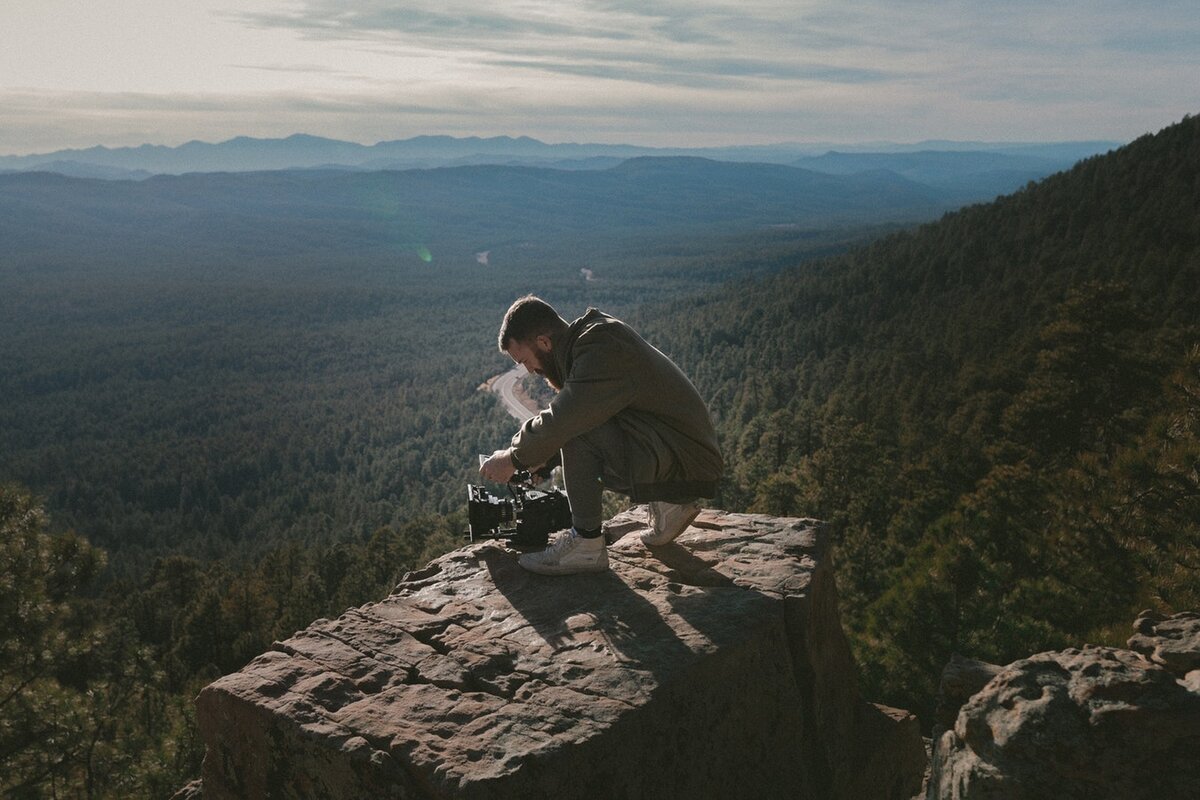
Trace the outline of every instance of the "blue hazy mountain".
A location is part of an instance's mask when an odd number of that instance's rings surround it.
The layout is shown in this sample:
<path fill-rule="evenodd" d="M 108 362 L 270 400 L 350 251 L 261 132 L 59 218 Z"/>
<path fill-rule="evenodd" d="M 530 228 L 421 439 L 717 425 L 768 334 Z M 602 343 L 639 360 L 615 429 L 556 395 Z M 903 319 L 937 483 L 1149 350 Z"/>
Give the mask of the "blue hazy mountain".
<path fill-rule="evenodd" d="M 890 171 L 907 179 L 945 191 L 951 196 L 966 201 L 1008 193 L 1026 184 L 1070 167 L 1080 159 L 1080 149 L 1047 146 L 1043 148 L 1012 149 L 1008 151 L 964 150 L 932 150 L 888 153 L 831 151 L 822 155 L 802 158 L 792 162 L 794 166 L 834 175 L 850 175 L 882 170 Z"/>
<path fill-rule="evenodd" d="M 467 258 L 500 242 L 543 239 L 557 235 L 608 235 L 665 228 L 693 231 L 816 226 L 849 223 L 907 222 L 932 218 L 951 207 L 939 192 L 885 170 L 855 175 L 829 175 L 784 165 L 722 162 L 690 157 L 660 158 L 640 157 L 603 170 L 568 170 L 490 165 L 417 170 L 364 172 L 316 170 L 160 175 L 138 182 L 71 178 L 42 172 L 0 175 L 0 256 L 7 258 L 59 249 L 93 249 L 96 240 L 133 250 L 145 247 L 163 254 L 191 247 L 227 257 L 247 251 L 291 253 L 306 242 L 318 250 L 353 243 L 357 246 L 384 246 L 412 238 L 419 227 L 421 239 Z"/>
<path fill-rule="evenodd" d="M 218 143 L 192 141 L 176 147 L 149 145 L 116 148 L 96 147 L 37 155 L 0 157 L 0 170 L 53 170 L 56 161 L 165 174 L 196 172 L 227 172 L 314 168 L 395 169 L 471 164 L 504 164 L 528 160 L 535 163 L 571 162 L 597 157 L 622 159 L 658 153 L 650 148 L 618 145 L 548 144 L 526 137 L 457 138 L 446 136 L 423 136 L 368 145 L 301 134 L 279 139 L 239 137 Z"/>
<path fill-rule="evenodd" d="M 280 139 L 239 137 L 218 143 L 193 141 L 174 147 L 147 144 L 136 147 L 96 147 L 22 156 L 0 156 L 0 171 L 51 171 L 71 174 L 62 166 L 69 163 L 77 174 L 84 167 L 124 171 L 109 176 L 128 178 L 133 173 L 180 174 L 190 172 L 249 171 L 309 168 L 328 168 L 370 170 L 489 164 L 552 167 L 562 169 L 603 169 L 621 160 L 643 156 L 693 156 L 722 161 L 780 163 L 785 164 L 837 150 L 841 153 L 900 153 L 918 151 L 969 151 L 1042 161 L 1052 173 L 1085 157 L 1111 149 L 1115 142 L 1075 142 L 1040 144 L 927 142 L 910 145 L 879 143 L 835 147 L 827 144 L 787 144 L 702 148 L 653 148 L 619 144 L 547 143 L 528 137 L 477 137 L 423 136 L 368 145 L 299 134 Z"/>
<path fill-rule="evenodd" d="M 155 173 L 140 169 L 134 169 L 68 160 L 56 160 L 39 164 L 31 170 L 0 169 L 0 173 L 11 173 L 23 171 L 31 171 L 48 172 L 72 177 L 111 180 L 142 180 L 151 176 Z"/>

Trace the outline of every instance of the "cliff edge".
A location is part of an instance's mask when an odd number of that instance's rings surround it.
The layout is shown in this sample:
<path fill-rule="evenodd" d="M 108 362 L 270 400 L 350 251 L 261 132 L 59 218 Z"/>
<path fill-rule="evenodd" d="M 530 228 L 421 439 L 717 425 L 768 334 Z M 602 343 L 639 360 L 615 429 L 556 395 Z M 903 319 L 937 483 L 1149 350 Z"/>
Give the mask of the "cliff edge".
<path fill-rule="evenodd" d="M 671 797 L 908 798 L 919 789 L 926 758 L 915 716 L 866 703 L 857 692 L 854 664 L 840 625 L 835 584 L 820 526 L 807 520 L 705 511 L 676 543 L 649 550 L 636 535 L 645 530 L 645 508 L 634 508 L 612 521 L 622 538 L 611 547 L 609 573 L 551 578 L 529 574 L 516 565 L 516 552 L 494 541 L 461 548 L 406 576 L 387 599 L 317 622 L 202 690 L 197 702 L 199 726 L 207 747 L 201 790 L 205 798 L 258 797 L 352 798 Z"/>

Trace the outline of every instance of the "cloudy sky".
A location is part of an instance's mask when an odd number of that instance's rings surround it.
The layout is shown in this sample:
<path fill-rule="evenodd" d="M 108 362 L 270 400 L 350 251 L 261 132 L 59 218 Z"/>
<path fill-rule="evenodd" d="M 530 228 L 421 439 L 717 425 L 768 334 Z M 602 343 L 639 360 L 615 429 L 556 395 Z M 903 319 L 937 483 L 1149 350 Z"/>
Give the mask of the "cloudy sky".
<path fill-rule="evenodd" d="M 1195 0 L 1006 0 L 793 0 L 116 0 L 1 0 L 0 5 L 0 155 L 95 145 L 178 144 L 191 139 L 219 141 L 238 135 L 281 136 L 301 132 L 368 143 L 430 133 L 458 135 L 530 135 L 543 140 L 678 145 L 796 142 L 918 141 L 928 139 L 1047 141 L 1090 139 L 1128 140 L 1200 111 L 1200 19 Z"/>

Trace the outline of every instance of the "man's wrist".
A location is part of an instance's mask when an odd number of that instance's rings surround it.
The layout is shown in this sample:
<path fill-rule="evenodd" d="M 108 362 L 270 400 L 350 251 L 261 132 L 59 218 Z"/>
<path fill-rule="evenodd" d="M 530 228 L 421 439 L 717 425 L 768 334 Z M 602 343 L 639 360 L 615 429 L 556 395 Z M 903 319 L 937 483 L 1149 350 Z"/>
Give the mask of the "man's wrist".
<path fill-rule="evenodd" d="M 509 457 L 511 462 L 513 466 L 516 471 L 522 471 L 527 468 L 519 461 L 514 452 L 510 449 L 509 453 Z"/>

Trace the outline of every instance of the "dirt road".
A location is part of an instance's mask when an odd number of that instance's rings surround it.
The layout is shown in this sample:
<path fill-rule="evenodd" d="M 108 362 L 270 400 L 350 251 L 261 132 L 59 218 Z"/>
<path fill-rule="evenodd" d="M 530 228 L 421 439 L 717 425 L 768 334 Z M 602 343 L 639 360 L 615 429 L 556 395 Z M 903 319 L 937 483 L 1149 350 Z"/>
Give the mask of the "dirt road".
<path fill-rule="evenodd" d="M 521 378 L 526 374 L 523 366 L 515 365 L 512 369 L 496 377 L 490 381 L 490 390 L 498 395 L 510 415 L 522 422 L 537 414 L 539 410 L 525 394 L 518 389 Z"/>

